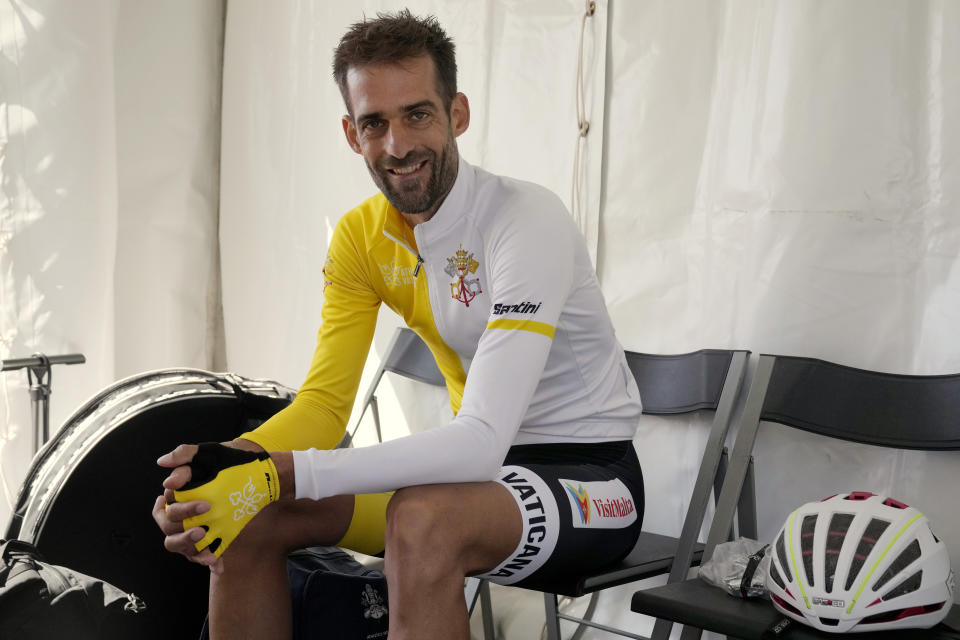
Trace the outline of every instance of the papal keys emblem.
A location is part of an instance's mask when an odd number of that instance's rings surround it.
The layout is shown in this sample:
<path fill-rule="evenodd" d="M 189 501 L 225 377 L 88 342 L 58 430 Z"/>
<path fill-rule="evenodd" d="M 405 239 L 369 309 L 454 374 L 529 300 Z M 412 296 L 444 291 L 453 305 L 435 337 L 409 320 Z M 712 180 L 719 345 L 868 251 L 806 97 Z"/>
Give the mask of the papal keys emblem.
<path fill-rule="evenodd" d="M 471 279 L 470 275 L 474 274 L 480 265 L 474 258 L 472 254 L 463 249 L 462 244 L 453 257 L 449 257 L 444 272 L 455 280 L 451 283 L 451 296 L 468 307 L 475 297 L 482 292 L 478 276 Z"/>

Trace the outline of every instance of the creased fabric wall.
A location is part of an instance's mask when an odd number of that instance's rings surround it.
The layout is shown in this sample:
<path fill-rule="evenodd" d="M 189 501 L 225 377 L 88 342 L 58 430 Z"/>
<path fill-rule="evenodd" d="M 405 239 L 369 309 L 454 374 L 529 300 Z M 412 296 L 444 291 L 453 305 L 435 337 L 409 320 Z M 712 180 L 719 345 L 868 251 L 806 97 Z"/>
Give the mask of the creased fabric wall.
<path fill-rule="evenodd" d="M 587 149 L 590 172 L 602 162 L 601 190 L 591 181 L 584 194 L 597 201 L 585 207 L 597 229 L 597 267 L 618 332 L 626 348 L 659 353 L 725 346 L 815 356 L 857 366 L 916 373 L 960 371 L 960 344 L 953 332 L 960 315 L 958 124 L 948 116 L 958 111 L 960 9 L 955 3 L 916 0 L 779 2 L 754 0 L 721 2 L 656 0 L 647 2 L 600 2 L 586 42 L 589 116 L 593 131 Z M 349 22 L 398 5 L 370 1 L 351 5 L 231 0 L 228 13 L 225 73 L 222 243 L 227 344 L 231 369 L 298 384 L 309 362 L 321 303 L 319 279 L 329 235 L 338 216 L 374 191 L 362 164 L 342 140 L 339 97 L 329 75 L 330 52 Z M 458 43 L 461 88 L 472 101 L 472 124 L 458 142 L 465 158 L 494 171 L 540 182 L 569 202 L 576 126 L 574 95 L 577 45 L 583 2 L 407 2 L 415 13 L 435 13 Z M 960 521 L 950 508 L 948 488 L 957 483 L 955 457 L 824 445 L 807 436 L 774 431 L 761 438 L 757 452 L 762 535 L 769 537 L 791 507 L 842 489 L 863 488 L 890 492 L 927 510 L 960 567 Z M 647 529 L 677 533 L 706 434 L 703 419 L 679 429 L 644 419 L 636 440 L 648 484 Z M 417 402 L 418 390 L 402 389 L 402 408 L 387 386 L 381 412 L 393 436 L 444 422 L 442 395 Z M 601 619 L 636 626 L 626 587 L 602 604 Z M 369 375 L 397 320 L 385 312 L 367 370 Z"/>
<path fill-rule="evenodd" d="M 776 2 L 742 0 L 713 3 L 616 3 L 611 11 L 610 64 L 600 274 L 618 333 L 628 349 L 677 353 L 703 347 L 737 347 L 762 352 L 813 356 L 858 367 L 905 373 L 934 374 L 960 371 L 960 168 L 960 128 L 951 114 L 960 112 L 960 5 L 937 1 Z M 769 540 L 792 508 L 846 489 L 885 491 L 924 510 L 949 546 L 954 566 L 960 566 L 960 525 L 952 489 L 960 480 L 956 455 L 897 452 L 828 442 L 806 434 L 772 426 L 763 433 L 755 450 L 761 537 Z M 678 531 L 695 471 L 694 453 L 703 446 L 703 427 L 695 424 L 677 434 L 647 420 L 636 438 L 649 488 L 645 526 L 656 531 Z M 662 451 L 689 451 L 677 461 Z"/>
<path fill-rule="evenodd" d="M 276 2 L 267 4 L 253 0 L 231 0 L 228 4 L 224 72 L 221 231 L 223 294 L 227 356 L 231 370 L 251 375 L 271 377 L 296 387 L 303 379 L 312 353 L 322 305 L 321 272 L 332 228 L 342 214 L 376 192 L 362 160 L 345 143 L 340 120 L 345 111 L 330 70 L 333 49 L 350 24 L 381 11 L 397 10 L 393 2 L 331 3 Z M 467 95 L 472 108 L 470 129 L 457 140 L 465 159 L 493 171 L 544 184 L 569 203 L 574 150 L 577 133 L 575 99 L 577 49 L 583 5 L 579 0 L 451 3 L 437 0 L 405 3 L 417 15 L 434 14 L 455 41 L 458 53 L 459 89 Z M 605 1 L 587 28 L 585 65 L 587 114 L 597 122 L 597 133 L 584 148 L 583 199 L 598 202 L 604 71 Z M 400 382 L 388 380 L 379 396 L 386 432 L 394 436 L 444 423 L 450 414 L 444 391 L 419 393 Z M 360 389 L 362 394 L 399 320 L 385 309 Z M 598 229 L 597 206 L 589 207 L 586 225 Z M 394 387 L 400 385 L 405 400 L 401 411 Z M 363 429 L 359 442 L 368 442 L 373 429 Z"/>
<path fill-rule="evenodd" d="M 214 368 L 218 336 L 217 171 L 223 2 L 101 0 L 81 3 L 13 0 L 0 4 L 0 358 L 26 357 L 32 353 L 83 352 L 87 364 L 53 368 L 50 424 L 52 432 L 87 399 L 117 379 L 141 371 L 171 366 Z M 0 524 L 6 524 L 12 501 L 31 458 L 30 407 L 24 371 L 0 374 L 0 475 L 6 483 L 0 501 Z"/>

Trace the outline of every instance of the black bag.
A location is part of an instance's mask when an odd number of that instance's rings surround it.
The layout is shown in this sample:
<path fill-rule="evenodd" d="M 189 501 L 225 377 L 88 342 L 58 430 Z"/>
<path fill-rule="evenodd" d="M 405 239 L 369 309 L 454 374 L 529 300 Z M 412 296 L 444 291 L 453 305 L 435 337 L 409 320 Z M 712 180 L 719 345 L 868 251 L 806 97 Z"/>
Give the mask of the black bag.
<path fill-rule="evenodd" d="M 146 608 L 144 603 L 134 595 L 125 593 L 110 584 L 63 567 L 44 562 L 34 546 L 18 540 L 0 541 L 0 637 L 21 640 L 52 640 L 63 638 L 74 640 L 124 638 L 127 619 Z"/>
<path fill-rule="evenodd" d="M 365 567 L 348 554 L 336 547 L 311 547 L 291 552 L 288 557 L 287 568 L 291 588 L 294 640 L 382 640 L 387 638 L 388 624 L 387 591 L 386 579 L 382 573 Z M 209 640 L 207 625 L 205 623 L 200 640 Z"/>
<path fill-rule="evenodd" d="M 156 458 L 182 443 L 229 440 L 255 427 L 288 404 L 296 392 L 276 383 L 190 369 L 168 369 L 135 375 L 110 386 L 79 408 L 61 427 L 32 462 L 5 535 L 1 530 L 0 538 L 24 540 L 34 545 L 50 563 L 68 567 L 135 593 L 148 603 L 149 609 L 130 618 L 134 629 L 123 640 L 183 640 L 197 637 L 208 609 L 209 569 L 164 549 L 163 534 L 149 514 L 169 470 L 156 466 Z M 104 503 L 104 487 L 110 487 L 109 508 Z"/>

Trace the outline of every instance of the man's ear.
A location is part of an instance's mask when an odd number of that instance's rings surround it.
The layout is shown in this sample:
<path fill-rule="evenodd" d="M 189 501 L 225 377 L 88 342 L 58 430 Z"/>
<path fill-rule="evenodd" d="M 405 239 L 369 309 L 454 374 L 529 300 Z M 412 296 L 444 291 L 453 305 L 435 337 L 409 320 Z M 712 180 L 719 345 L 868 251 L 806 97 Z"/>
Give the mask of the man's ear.
<path fill-rule="evenodd" d="M 345 136 L 348 143 L 352 150 L 357 154 L 361 154 L 361 149 L 358 141 L 357 130 L 353 119 L 348 115 L 344 115 L 342 118 L 342 124 Z"/>
<path fill-rule="evenodd" d="M 451 126 L 455 136 L 458 136 L 468 129 L 470 118 L 470 110 L 467 98 L 464 94 L 458 92 L 454 97 L 451 103 L 450 112 Z"/>

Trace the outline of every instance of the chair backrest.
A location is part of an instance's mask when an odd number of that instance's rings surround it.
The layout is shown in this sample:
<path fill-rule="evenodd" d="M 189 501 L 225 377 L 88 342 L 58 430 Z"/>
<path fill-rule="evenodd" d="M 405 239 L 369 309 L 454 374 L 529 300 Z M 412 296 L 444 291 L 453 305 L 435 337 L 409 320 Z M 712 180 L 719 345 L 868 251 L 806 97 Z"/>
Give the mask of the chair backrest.
<path fill-rule="evenodd" d="M 888 447 L 927 450 L 960 449 L 960 374 L 926 376 L 890 374 L 854 368 L 810 358 L 762 354 L 746 402 L 739 431 L 708 538 L 704 561 L 708 558 L 716 544 L 722 542 L 731 524 L 761 421 L 770 421 L 830 437 Z"/>
<path fill-rule="evenodd" d="M 389 371 L 435 386 L 445 386 L 445 381 L 430 350 L 420 337 L 408 328 L 399 328 L 396 332 L 392 342 L 382 363 L 382 371 Z"/>
<path fill-rule="evenodd" d="M 930 450 L 960 449 L 960 374 L 931 376 L 902 375 L 858 369 L 811 358 L 784 356 L 765 356 L 774 360 L 760 418 L 836 438 L 889 447 Z"/>
<path fill-rule="evenodd" d="M 682 527 L 668 581 L 675 582 L 684 578 L 692 562 L 695 546 L 706 512 L 723 453 L 723 448 L 732 418 L 734 408 L 744 378 L 749 350 L 718 350 L 708 349 L 685 354 L 666 355 L 626 352 L 627 362 L 638 383 L 644 414 L 671 414 L 688 413 L 699 410 L 711 410 L 715 412 L 690 501 Z"/>
<path fill-rule="evenodd" d="M 721 395 L 736 352 L 745 355 L 749 352 L 707 349 L 685 354 L 669 355 L 639 353 L 626 351 L 626 359 L 638 385 L 645 414 L 669 414 L 686 413 L 698 410 L 716 410 L 720 403 Z"/>
<path fill-rule="evenodd" d="M 346 434 L 338 446 L 340 448 L 352 446 L 353 439 L 368 408 L 372 406 L 373 417 L 378 441 L 382 441 L 382 436 L 375 392 L 385 372 L 392 372 L 434 386 L 445 386 L 445 381 L 430 350 L 420 337 L 409 328 L 403 327 L 397 329 L 364 398 L 360 414 L 352 431 Z"/>

